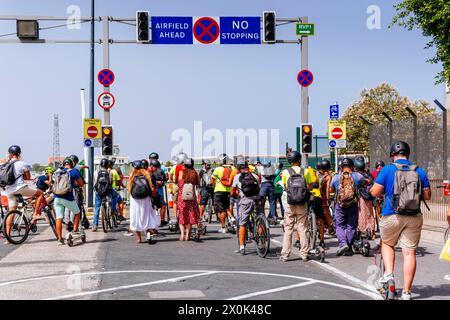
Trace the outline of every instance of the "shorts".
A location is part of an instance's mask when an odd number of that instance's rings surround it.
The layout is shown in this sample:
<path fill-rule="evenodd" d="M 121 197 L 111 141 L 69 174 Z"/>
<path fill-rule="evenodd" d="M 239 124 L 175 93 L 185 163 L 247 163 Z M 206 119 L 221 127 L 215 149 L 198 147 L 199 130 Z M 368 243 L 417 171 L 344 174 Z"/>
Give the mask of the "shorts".
<path fill-rule="evenodd" d="M 256 210 L 256 202 L 258 198 L 258 197 L 254 198 L 250 198 L 244 197 L 239 200 L 235 201 L 237 202 L 237 214 L 239 225 L 240 226 L 246 226 L 248 222 L 250 213 Z"/>
<path fill-rule="evenodd" d="M 159 187 L 157 190 L 158 195 L 159 194 L 161 201 L 161 205 L 164 206 L 166 205 L 164 194 L 165 194 L 164 189 L 163 187 Z"/>
<path fill-rule="evenodd" d="M 205 188 L 202 188 L 200 194 L 200 205 L 202 206 L 206 206 L 208 203 L 209 199 L 212 199 L 214 197 L 214 193 L 212 193 Z"/>
<path fill-rule="evenodd" d="M 29 186 L 25 186 L 11 194 L 8 194 L 8 207 L 10 208 L 14 208 L 18 206 L 18 202 L 16 196 L 15 198 L 16 193 L 18 196 L 19 194 L 23 196 L 24 197 L 33 197 L 38 191 L 38 190 Z"/>
<path fill-rule="evenodd" d="M 218 213 L 226 212 L 230 207 L 230 193 L 228 192 L 215 192 L 214 195 L 215 212 Z"/>
<path fill-rule="evenodd" d="M 423 222 L 423 215 L 419 214 L 412 216 L 408 216 L 396 214 L 384 216 L 380 219 L 380 229 L 382 242 L 394 247 L 399 243 L 402 249 L 411 249 L 415 250 L 418 247 L 420 240 Z"/>
<path fill-rule="evenodd" d="M 56 217 L 56 219 L 63 219 L 64 217 L 65 210 L 66 208 L 72 212 L 75 215 L 80 213 L 80 210 L 75 200 L 71 201 L 69 201 L 65 199 L 59 198 L 55 198 L 54 202 L 54 206 Z"/>
<path fill-rule="evenodd" d="M 312 202 L 309 204 L 314 206 L 314 211 L 317 219 L 325 219 L 325 217 L 323 207 L 323 201 L 321 197 L 315 197 L 314 195 L 314 201 L 310 201 Z"/>
<path fill-rule="evenodd" d="M 178 197 L 179 189 L 178 185 L 176 185 L 174 184 L 172 188 L 174 190 L 172 191 L 173 197 L 173 201 L 176 206 L 178 203 Z"/>

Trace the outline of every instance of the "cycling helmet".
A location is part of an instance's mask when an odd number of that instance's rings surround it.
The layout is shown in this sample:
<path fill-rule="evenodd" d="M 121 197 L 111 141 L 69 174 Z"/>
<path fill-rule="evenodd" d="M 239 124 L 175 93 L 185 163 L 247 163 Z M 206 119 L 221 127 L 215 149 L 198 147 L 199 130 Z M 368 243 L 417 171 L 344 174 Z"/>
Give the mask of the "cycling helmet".
<path fill-rule="evenodd" d="M 287 159 L 290 164 L 296 163 L 301 161 L 301 154 L 297 151 L 292 151 L 287 155 Z"/>
<path fill-rule="evenodd" d="M 142 160 L 141 161 L 141 165 L 143 169 L 148 169 L 149 165 L 149 164 L 148 160 L 144 159 Z"/>
<path fill-rule="evenodd" d="M 44 173 L 47 174 L 53 174 L 55 171 L 56 170 L 52 167 L 49 166 L 45 168 Z"/>
<path fill-rule="evenodd" d="M 322 167 L 320 162 L 319 161 L 316 165 L 316 170 L 318 171 L 322 170 Z"/>
<path fill-rule="evenodd" d="M 363 171 L 365 168 L 365 159 L 362 157 L 358 157 L 354 159 L 356 160 L 355 161 L 354 163 L 356 170 L 361 171 Z"/>
<path fill-rule="evenodd" d="M 347 167 L 354 168 L 354 161 L 351 159 L 349 158 L 345 158 L 341 161 L 340 166 L 342 168 Z"/>
<path fill-rule="evenodd" d="M 382 167 L 386 166 L 385 165 L 385 164 L 382 160 L 378 160 L 375 164 L 375 167 L 376 169 L 381 166 Z"/>
<path fill-rule="evenodd" d="M 204 165 L 211 165 L 211 161 L 206 159 L 207 160 L 203 160 L 202 163 Z"/>
<path fill-rule="evenodd" d="M 184 163 L 185 167 L 190 169 L 194 168 L 194 162 L 192 158 L 187 158 Z"/>
<path fill-rule="evenodd" d="M 63 166 L 69 165 L 72 169 L 74 167 L 74 163 L 72 159 L 68 157 L 66 158 L 65 158 L 63 162 Z"/>
<path fill-rule="evenodd" d="M 8 152 L 9 154 L 17 156 L 20 156 L 22 151 L 21 150 L 20 146 L 17 145 L 13 145 L 9 147 Z"/>
<path fill-rule="evenodd" d="M 152 152 L 151 154 L 150 152 L 149 159 L 153 159 L 158 160 L 159 158 L 159 157 L 158 153 L 154 152 Z"/>
<path fill-rule="evenodd" d="M 176 156 L 177 165 L 178 164 L 183 164 L 187 157 L 187 154 L 182 152 L 180 153 Z"/>
<path fill-rule="evenodd" d="M 142 161 L 140 160 L 134 160 L 132 164 L 133 168 L 137 170 L 142 169 Z"/>
<path fill-rule="evenodd" d="M 69 158 L 73 160 L 71 161 L 73 161 L 75 166 L 79 163 L 79 158 L 75 155 L 70 155 Z"/>
<path fill-rule="evenodd" d="M 331 164 L 329 160 L 325 159 L 320 162 L 322 170 L 329 171 L 327 170 L 331 170 Z"/>
<path fill-rule="evenodd" d="M 159 168 L 161 165 L 159 161 L 155 159 L 153 159 L 152 161 L 151 159 L 150 166 L 154 167 Z"/>
<path fill-rule="evenodd" d="M 246 161 L 245 157 L 238 157 L 236 161 L 236 165 L 239 170 L 243 169 L 248 168 L 249 165 L 247 159 Z"/>
<path fill-rule="evenodd" d="M 230 159 L 227 154 L 223 153 L 224 154 L 219 155 L 218 159 L 217 159 L 219 164 L 224 165 L 228 163 Z"/>
<path fill-rule="evenodd" d="M 390 152 L 390 156 L 398 155 L 399 154 L 409 157 L 410 153 L 410 148 L 408 144 L 406 142 L 402 141 L 396 141 L 391 147 Z"/>
<path fill-rule="evenodd" d="M 109 160 L 106 158 L 102 158 L 104 159 L 101 159 L 100 163 L 100 167 L 104 168 L 108 168 L 109 166 Z"/>

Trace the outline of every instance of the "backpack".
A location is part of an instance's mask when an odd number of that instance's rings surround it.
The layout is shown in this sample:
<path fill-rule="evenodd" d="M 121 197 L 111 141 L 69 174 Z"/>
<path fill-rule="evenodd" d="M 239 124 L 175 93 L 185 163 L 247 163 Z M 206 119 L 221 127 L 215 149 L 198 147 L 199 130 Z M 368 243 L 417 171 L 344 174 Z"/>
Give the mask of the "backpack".
<path fill-rule="evenodd" d="M 141 176 L 134 176 L 131 188 L 131 194 L 134 199 L 144 199 L 150 197 L 152 193 L 152 191 L 149 184 L 147 178 L 143 175 L 139 175 Z"/>
<path fill-rule="evenodd" d="M 19 160 L 14 160 L 1 165 L 0 166 L 0 187 L 5 188 L 3 187 L 9 186 L 14 184 L 19 177 L 16 178 L 14 172 L 14 164 Z"/>
<path fill-rule="evenodd" d="M 259 195 L 260 191 L 260 188 L 258 182 L 255 178 L 252 173 L 248 172 L 243 172 L 239 178 L 239 182 L 241 183 L 241 190 L 246 197 L 253 197 Z"/>
<path fill-rule="evenodd" d="M 39 190 L 46 191 L 50 188 L 49 187 L 45 182 L 48 179 L 46 175 L 42 175 L 37 179 L 36 186 Z"/>
<path fill-rule="evenodd" d="M 276 176 L 275 173 L 275 168 L 271 164 L 269 165 L 263 165 L 261 168 L 260 173 L 265 179 L 270 180 L 274 180 Z"/>
<path fill-rule="evenodd" d="M 57 170 L 54 176 L 55 181 L 53 187 L 53 193 L 56 195 L 61 196 L 66 195 L 72 192 L 73 192 L 73 186 L 71 180 L 70 170 L 62 169 L 58 169 L 60 170 Z"/>
<path fill-rule="evenodd" d="M 233 182 L 233 169 L 229 167 L 224 167 L 224 170 L 220 182 L 221 180 L 222 185 L 226 187 L 231 187 Z"/>
<path fill-rule="evenodd" d="M 212 169 L 206 171 L 202 169 L 202 172 L 201 170 L 200 175 L 202 179 L 202 187 L 207 187 L 211 186 L 211 179 L 213 171 Z"/>
<path fill-rule="evenodd" d="M 369 184 L 364 186 L 360 188 L 359 193 L 361 197 L 365 200 L 372 200 L 373 198 L 370 193 L 370 189 L 371 189 L 374 183 L 371 175 L 366 173 L 364 173 L 362 174 L 365 179 L 369 180 Z"/>
<path fill-rule="evenodd" d="M 289 205 L 301 205 L 306 203 L 309 199 L 309 193 L 303 171 L 303 169 L 301 169 L 300 173 L 296 173 L 291 167 L 288 170 L 290 176 L 287 183 L 287 201 Z"/>
<path fill-rule="evenodd" d="M 183 187 L 181 196 L 183 201 L 191 201 L 195 200 L 195 189 L 193 184 L 189 183 L 185 183 Z"/>
<path fill-rule="evenodd" d="M 97 194 L 101 197 L 103 197 L 110 193 L 112 186 L 110 177 L 110 173 L 106 170 L 100 170 L 98 173 L 96 182 L 95 187 L 94 187 Z"/>
<path fill-rule="evenodd" d="M 157 168 L 157 169 L 153 174 L 156 179 L 156 181 L 160 181 L 165 182 L 165 176 L 163 171 L 159 168 Z"/>
<path fill-rule="evenodd" d="M 416 170 L 418 166 L 414 165 L 398 164 L 394 163 L 397 169 L 394 180 L 393 208 L 396 213 L 402 215 L 415 215 L 421 213 L 420 203 L 421 205 L 421 186 L 420 177 Z"/>
<path fill-rule="evenodd" d="M 349 208 L 355 206 L 358 202 L 358 198 L 355 186 L 354 180 L 351 174 L 347 172 L 345 172 L 340 175 L 339 180 L 339 185 L 337 201 L 340 207 L 346 209 L 344 208 Z"/>

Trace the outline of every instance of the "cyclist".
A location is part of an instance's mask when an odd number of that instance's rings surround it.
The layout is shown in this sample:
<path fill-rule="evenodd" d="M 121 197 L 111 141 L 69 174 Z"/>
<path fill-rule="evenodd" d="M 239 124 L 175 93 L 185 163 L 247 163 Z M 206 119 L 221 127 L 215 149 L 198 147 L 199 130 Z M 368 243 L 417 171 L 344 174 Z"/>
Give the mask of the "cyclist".
<path fill-rule="evenodd" d="M 45 201 L 44 196 L 42 191 L 34 188 L 26 184 L 25 181 L 31 179 L 30 167 L 25 162 L 21 160 L 21 155 L 22 151 L 20 147 L 21 146 L 13 145 L 8 148 L 8 161 L 4 166 L 11 165 L 15 181 L 11 184 L 6 183 L 5 192 L 8 198 L 8 206 L 9 210 L 16 210 L 18 205 L 16 195 L 20 195 L 24 197 L 32 197 L 36 198 L 34 213 L 32 223 L 36 222 L 37 220 L 41 219 L 41 209 Z M 9 228 L 11 225 L 12 221 L 6 221 L 7 232 L 9 233 Z"/>
<path fill-rule="evenodd" d="M 100 162 L 100 167 L 98 172 L 94 180 L 94 212 L 92 232 L 96 232 L 98 227 L 100 210 L 103 199 L 107 196 L 112 196 L 112 175 L 108 169 L 110 166 L 110 161 L 104 157 Z"/>
<path fill-rule="evenodd" d="M 261 204 L 264 209 L 265 205 L 265 200 L 267 197 L 269 201 L 270 209 L 268 218 L 269 224 L 276 224 L 276 204 L 275 191 L 274 180 L 276 177 L 275 170 L 270 162 L 264 165 L 258 161 L 258 166 L 257 166 L 259 174 L 261 177 L 261 183 L 260 198 Z"/>
<path fill-rule="evenodd" d="M 238 231 L 239 247 L 238 251 L 241 255 L 245 255 L 245 242 L 247 226 L 251 212 L 255 212 L 258 214 L 262 214 L 262 213 L 259 207 L 259 196 L 260 188 L 259 177 L 255 174 L 250 172 L 248 163 L 245 159 L 241 158 L 237 162 L 237 168 L 239 172 L 234 178 L 232 188 L 232 195 L 237 197 L 237 218 L 239 227 Z"/>
<path fill-rule="evenodd" d="M 372 172 L 373 179 L 376 180 L 379 173 L 385 165 L 385 164 L 382 160 L 378 160 L 375 165 L 375 170 L 373 171 Z"/>
<path fill-rule="evenodd" d="M 336 230 L 339 243 L 339 248 L 337 252 L 337 256 L 341 256 L 343 255 L 350 256 L 354 254 L 352 247 L 355 241 L 358 216 L 358 191 L 365 182 L 365 181 L 362 175 L 354 171 L 354 161 L 349 158 L 345 158 L 340 162 L 341 172 L 333 178 L 330 187 L 330 192 L 335 193 L 335 212 Z"/>
<path fill-rule="evenodd" d="M 53 184 L 53 175 L 55 171 L 55 169 L 49 166 L 45 168 L 44 172 L 45 173 L 37 178 L 36 187 L 44 193 L 44 194 L 52 188 Z M 51 203 L 54 199 L 54 196 L 51 192 L 44 200 L 45 200 L 42 205 L 41 209 L 47 204 Z"/>
<path fill-rule="evenodd" d="M 168 178 L 168 171 L 165 165 L 159 162 L 159 153 L 153 152 L 149 154 L 149 159 L 150 165 L 154 159 L 160 164 L 154 174 L 157 179 L 157 189 L 161 199 L 161 206 L 160 211 L 161 225 L 159 226 L 164 226 L 170 223 L 166 220 L 167 204 L 165 197 L 165 191 L 166 185 Z"/>
<path fill-rule="evenodd" d="M 381 218 L 381 209 L 383 201 L 383 197 L 381 196 L 377 197 L 374 197 L 375 215 L 378 224 L 378 226 Z M 376 181 L 377 177 L 379 173 L 385 165 L 384 161 L 378 160 L 375 165 L 375 169 L 372 173 L 373 180 Z"/>
<path fill-rule="evenodd" d="M 202 168 L 199 173 L 201 190 L 200 193 L 200 220 L 202 221 L 205 209 L 208 204 L 209 200 L 214 198 L 214 187 L 211 183 L 211 177 L 213 173 L 211 166 L 211 162 L 208 160 L 204 160 L 202 163 Z"/>
<path fill-rule="evenodd" d="M 74 190 L 75 194 L 75 198 L 79 207 L 84 206 L 84 193 L 83 188 L 76 186 L 75 185 Z M 81 170 L 81 166 L 78 166 L 79 160 L 78 156 L 77 156 L 73 154 L 67 157 L 73 161 L 74 166 L 72 170 L 77 170 L 80 175 L 80 176 L 83 181 L 83 185 L 86 184 L 86 183 L 80 170 Z M 67 221 L 67 228 L 66 228 L 69 232 L 73 230 L 73 213 L 66 209 L 65 212 L 65 219 L 63 220 Z M 87 226 L 88 227 L 87 217 L 83 216 L 82 218 L 83 220 L 82 224 Z"/>
<path fill-rule="evenodd" d="M 185 153 L 181 152 L 175 158 L 176 162 L 176 166 L 173 166 L 169 174 L 169 180 L 172 184 L 172 190 L 173 202 L 174 202 L 173 206 L 173 210 L 175 214 L 176 218 L 178 218 L 177 206 L 178 202 L 178 192 L 179 194 L 178 181 L 179 174 L 183 169 L 184 171 L 184 162 L 187 158 L 187 155 Z"/>
<path fill-rule="evenodd" d="M 404 285 L 401 300 L 411 300 L 411 289 L 416 270 L 416 252 L 420 239 L 423 222 L 420 206 L 421 201 L 431 199 L 431 192 L 429 180 L 424 169 L 416 166 L 408 160 L 410 155 L 410 147 L 406 142 L 398 141 L 391 146 L 390 155 L 393 163 L 386 166 L 380 171 L 371 192 L 372 196 L 378 197 L 385 193 L 385 201 L 382 211 L 382 217 L 380 222 L 381 240 L 381 254 L 383 258 L 385 272 L 380 282 L 385 283 L 394 279 L 395 246 L 399 243 L 403 254 L 403 267 Z M 398 181 L 406 182 L 406 186 L 400 189 Z"/>
<path fill-rule="evenodd" d="M 112 179 L 112 212 L 117 214 L 117 218 L 119 219 L 119 222 L 126 220 L 126 219 L 123 215 L 124 202 L 122 197 L 119 193 L 121 187 L 125 188 L 125 185 L 124 185 L 120 176 L 118 172 L 114 167 L 115 167 L 115 161 L 114 159 L 109 161 L 109 171 L 111 175 Z M 122 209 L 122 211 L 119 210 Z"/>
<path fill-rule="evenodd" d="M 370 189 L 373 185 L 373 179 L 371 174 L 365 170 L 366 168 L 365 161 L 364 157 L 356 157 L 355 160 L 355 166 L 356 172 L 360 173 L 364 177 L 366 184 L 359 191 L 360 196 L 359 199 L 358 231 L 364 233 L 370 232 L 371 240 L 375 240 L 375 223 L 373 213 L 373 199 L 370 193 Z"/>
<path fill-rule="evenodd" d="M 214 171 L 211 177 L 211 184 L 215 186 L 214 193 L 214 198 L 215 210 L 219 215 L 221 226 L 218 231 L 220 233 L 226 233 L 227 231 L 225 223 L 227 214 L 229 214 L 230 202 L 230 197 L 231 189 L 234 177 L 237 172 L 235 168 L 230 164 L 230 158 L 225 154 L 221 154 L 218 158 L 218 163 L 220 164 Z"/>
<path fill-rule="evenodd" d="M 290 210 L 285 213 L 284 228 L 284 234 L 282 250 L 280 260 L 284 262 L 287 262 L 292 249 L 292 235 L 295 224 L 297 223 L 297 231 L 300 237 L 300 256 L 302 261 L 308 261 L 309 246 L 308 227 L 308 219 L 307 202 L 309 198 L 308 188 L 312 188 L 312 184 L 308 186 L 305 177 L 304 170 L 300 167 L 301 159 L 301 154 L 295 150 L 287 154 L 287 159 L 292 168 L 286 169 L 282 172 L 282 184 L 287 193 L 288 202 Z"/>
<path fill-rule="evenodd" d="M 325 217 L 326 224 L 328 229 L 328 234 L 332 236 L 335 235 L 335 231 L 333 227 L 333 224 L 330 209 L 330 200 L 332 197 L 329 190 L 331 182 L 333 178 L 331 170 L 331 163 L 327 159 L 321 160 L 321 173 L 319 177 L 320 181 L 322 201 L 322 206 Z"/>
<path fill-rule="evenodd" d="M 64 213 L 66 209 L 70 210 L 74 216 L 72 236 L 76 237 L 80 235 L 78 228 L 80 223 L 80 210 L 76 201 L 73 191 L 75 187 L 83 188 L 84 183 L 78 171 L 79 170 L 73 170 L 74 166 L 74 161 L 70 158 L 66 158 L 63 162 L 63 168 L 59 169 L 55 174 L 55 196 L 54 205 L 56 217 L 56 230 L 58 237 L 58 245 L 64 245 L 64 241 L 62 237 L 62 221 L 64 217 Z M 58 189 L 59 187 L 63 190 L 68 188 L 63 185 L 59 185 L 59 181 L 64 181 L 63 176 L 67 175 L 71 178 L 65 181 L 72 186 L 72 190 L 64 194 L 59 194 Z"/>

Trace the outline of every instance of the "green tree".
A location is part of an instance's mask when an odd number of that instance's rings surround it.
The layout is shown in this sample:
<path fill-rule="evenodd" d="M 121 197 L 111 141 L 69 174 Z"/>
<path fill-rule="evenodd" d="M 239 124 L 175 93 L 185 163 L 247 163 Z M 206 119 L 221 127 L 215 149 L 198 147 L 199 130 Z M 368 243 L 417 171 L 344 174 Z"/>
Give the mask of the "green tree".
<path fill-rule="evenodd" d="M 436 77 L 438 83 L 442 83 L 446 81 L 450 84 L 450 2 L 447 0 L 406 0 L 394 6 L 397 11 L 397 15 L 393 19 L 391 26 L 396 24 L 411 30 L 415 27 L 420 28 L 424 36 L 433 38 L 426 46 L 425 48 L 436 47 L 437 51 L 436 55 L 427 61 L 431 63 L 437 63 L 441 62 L 443 65 L 443 70 Z"/>
<path fill-rule="evenodd" d="M 428 102 L 420 100 L 412 102 L 406 97 L 401 96 L 399 92 L 393 86 L 383 83 L 375 88 L 362 90 L 359 100 L 350 106 L 343 115 L 342 120 L 346 120 L 347 128 L 347 139 L 348 147 L 346 151 L 369 154 L 369 127 L 361 118 L 361 116 L 373 124 L 384 123 L 388 120 L 381 113 L 386 112 L 393 120 L 408 119 L 412 118 L 404 108 L 408 107 L 418 115 L 428 114 L 432 114 L 434 110 L 430 108 Z"/>

